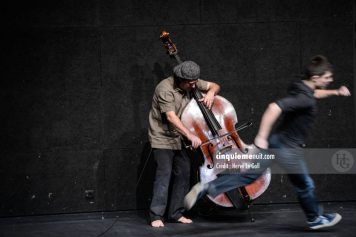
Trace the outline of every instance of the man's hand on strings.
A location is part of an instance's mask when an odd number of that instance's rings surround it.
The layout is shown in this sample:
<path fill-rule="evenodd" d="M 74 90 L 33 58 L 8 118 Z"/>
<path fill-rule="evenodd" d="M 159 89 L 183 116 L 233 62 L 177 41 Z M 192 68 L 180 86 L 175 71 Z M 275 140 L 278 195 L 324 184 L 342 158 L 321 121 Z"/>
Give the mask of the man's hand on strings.
<path fill-rule="evenodd" d="M 212 108 L 214 100 L 215 97 L 213 92 L 209 91 L 208 90 L 207 94 L 203 95 L 205 96 L 198 101 L 202 101 L 207 108 L 210 109 Z"/>

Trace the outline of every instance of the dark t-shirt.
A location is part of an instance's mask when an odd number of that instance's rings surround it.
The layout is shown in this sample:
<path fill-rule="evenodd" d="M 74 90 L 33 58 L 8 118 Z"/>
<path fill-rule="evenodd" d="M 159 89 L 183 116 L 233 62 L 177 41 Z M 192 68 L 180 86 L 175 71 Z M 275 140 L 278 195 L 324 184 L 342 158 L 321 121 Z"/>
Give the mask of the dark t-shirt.
<path fill-rule="evenodd" d="M 307 137 L 312 126 L 317 110 L 316 100 L 314 96 L 314 91 L 309 87 L 303 83 L 303 81 L 293 83 L 288 90 L 288 96 L 277 101 L 276 100 L 277 105 L 281 108 L 282 112 L 282 118 L 276 129 L 275 133 L 279 134 L 283 139 L 287 143 L 291 145 L 304 145 Z"/>

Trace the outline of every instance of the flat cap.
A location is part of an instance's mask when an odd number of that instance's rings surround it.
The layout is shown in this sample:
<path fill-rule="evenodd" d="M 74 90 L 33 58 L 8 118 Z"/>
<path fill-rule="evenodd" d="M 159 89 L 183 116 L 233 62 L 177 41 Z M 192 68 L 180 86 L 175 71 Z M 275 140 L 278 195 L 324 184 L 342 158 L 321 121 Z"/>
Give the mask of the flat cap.
<path fill-rule="evenodd" d="M 199 65 L 192 61 L 185 61 L 180 64 L 174 67 L 173 71 L 176 76 L 186 80 L 195 80 L 199 78 L 200 76 L 200 69 Z"/>

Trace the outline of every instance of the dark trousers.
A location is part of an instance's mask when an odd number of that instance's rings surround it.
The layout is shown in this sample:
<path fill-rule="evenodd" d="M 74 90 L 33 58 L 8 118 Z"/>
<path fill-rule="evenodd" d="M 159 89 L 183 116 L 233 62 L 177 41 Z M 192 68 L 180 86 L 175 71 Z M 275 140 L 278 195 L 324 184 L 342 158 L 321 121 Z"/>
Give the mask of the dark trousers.
<path fill-rule="evenodd" d="M 314 220 L 319 214 L 319 205 L 314 192 L 314 184 L 312 179 L 308 173 L 304 160 L 303 150 L 297 145 L 286 144 L 280 136 L 276 135 L 272 135 L 269 140 L 270 147 L 276 155 L 276 159 L 278 163 L 287 173 L 289 179 L 293 185 L 297 194 L 298 199 L 308 221 Z M 217 196 L 218 194 L 226 192 L 235 188 L 245 186 L 255 181 L 270 164 L 270 160 L 261 160 L 261 168 L 253 173 L 226 174 L 221 176 L 214 180 L 206 184 L 207 193 L 213 197 Z"/>
<path fill-rule="evenodd" d="M 157 166 L 153 189 L 153 195 L 150 207 L 150 217 L 151 221 L 158 220 L 162 220 L 166 211 L 167 213 L 168 219 L 177 220 L 183 215 L 184 208 L 183 203 L 184 197 L 189 190 L 190 172 L 190 160 L 185 151 L 183 150 L 153 149 L 154 159 Z M 169 191 L 171 188 L 171 193 L 169 196 Z M 169 188 L 170 183 L 173 187 Z"/>

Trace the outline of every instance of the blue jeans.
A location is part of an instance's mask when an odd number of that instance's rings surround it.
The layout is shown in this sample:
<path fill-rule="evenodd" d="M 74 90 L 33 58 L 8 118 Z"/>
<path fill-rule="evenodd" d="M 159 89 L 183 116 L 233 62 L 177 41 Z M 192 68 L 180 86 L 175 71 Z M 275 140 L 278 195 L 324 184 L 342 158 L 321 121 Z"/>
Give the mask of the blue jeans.
<path fill-rule="evenodd" d="M 297 194 L 301 206 L 306 215 L 308 221 L 314 220 L 319 214 L 319 205 L 314 192 L 314 183 L 309 174 L 303 159 L 304 157 L 302 148 L 298 145 L 285 142 L 279 134 L 274 134 L 269 139 L 269 148 L 273 150 L 276 155 L 276 160 L 281 167 L 287 172 L 288 177 L 293 185 Z M 261 168 L 253 173 L 226 174 L 221 176 L 214 180 L 206 184 L 206 192 L 213 197 L 236 188 L 245 186 L 255 181 L 270 164 L 270 160 L 261 160 Z"/>
<path fill-rule="evenodd" d="M 286 171 L 289 179 L 293 185 L 297 195 L 300 204 L 306 216 L 308 221 L 314 220 L 320 213 L 319 204 L 314 192 L 315 187 L 312 179 L 308 173 L 308 170 L 305 164 L 304 159 L 304 152 L 300 145 L 287 142 L 278 134 L 275 134 L 270 137 L 269 142 L 269 146 L 271 149 L 275 149 L 277 157 L 277 161 L 279 165 Z"/>

